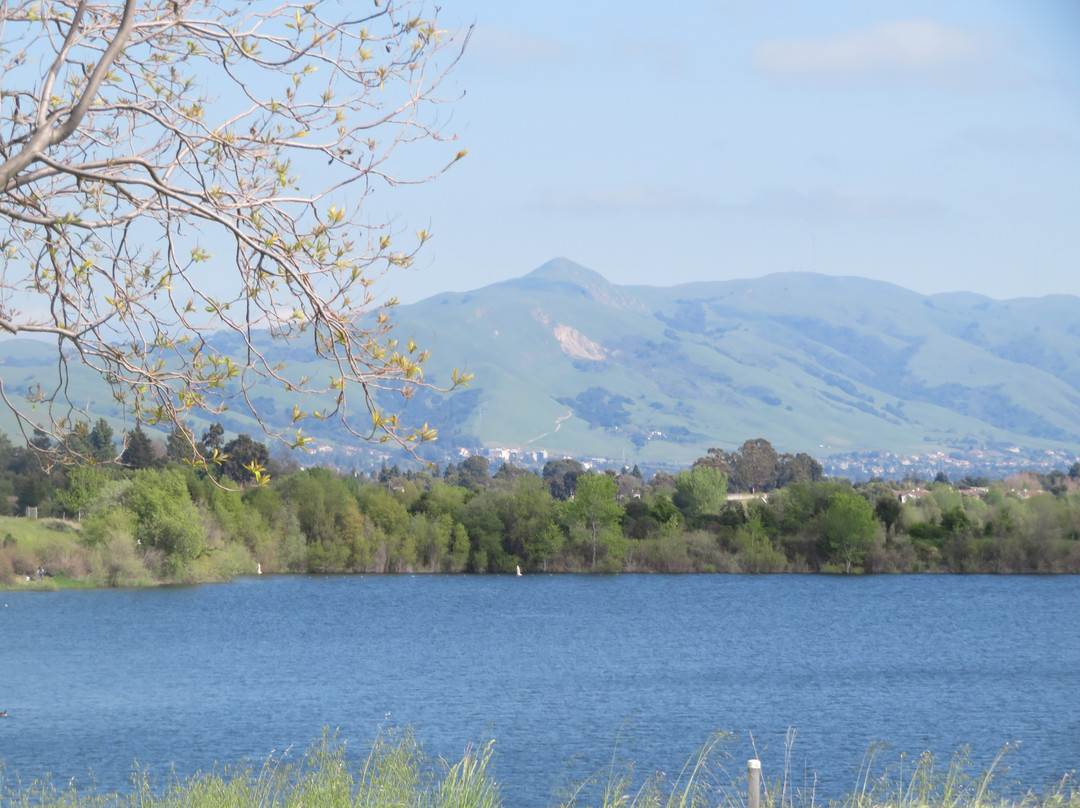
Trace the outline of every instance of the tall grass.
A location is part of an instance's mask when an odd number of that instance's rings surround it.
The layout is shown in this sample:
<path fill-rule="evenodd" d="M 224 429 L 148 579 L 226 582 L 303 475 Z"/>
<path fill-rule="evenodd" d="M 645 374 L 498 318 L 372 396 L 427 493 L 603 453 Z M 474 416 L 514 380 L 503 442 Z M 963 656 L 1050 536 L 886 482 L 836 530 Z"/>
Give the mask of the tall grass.
<path fill-rule="evenodd" d="M 974 769 L 968 749 L 959 750 L 943 768 L 928 751 L 913 761 L 901 754 L 897 763 L 887 761 L 887 745 L 874 746 L 867 752 L 852 791 L 840 800 L 818 801 L 815 776 L 797 782 L 791 764 L 796 732 L 790 729 L 786 738 L 783 770 L 764 780 L 761 808 L 1080 808 L 1080 794 L 1071 773 L 1041 793 L 1029 790 L 1017 796 L 1015 784 L 1008 783 L 1011 797 L 997 794 L 994 788 L 998 778 L 1008 773 L 1004 761 L 1013 748 L 1007 747 L 983 770 Z M 674 777 L 659 772 L 635 786 L 629 769 L 618 772 L 614 764 L 574 787 L 559 804 L 559 808 L 746 808 L 749 782 L 744 760 L 733 757 L 725 747 L 735 736 L 719 733 L 694 754 Z"/>
<path fill-rule="evenodd" d="M 871 747 L 864 760 L 855 791 L 844 800 L 844 808 L 998 808 L 1005 806 L 1035 808 L 1080 808 L 1080 795 L 1072 775 L 1068 774 L 1040 795 L 1031 789 L 1019 796 L 998 794 L 996 786 L 1007 774 L 1006 757 L 1017 748 L 1008 745 L 982 770 L 973 769 L 969 748 L 962 748 L 953 755 L 947 766 L 942 766 L 929 751 L 923 753 L 913 761 L 901 753 L 898 763 L 877 762 L 887 745 Z M 1005 782 L 1010 792 L 1015 792 L 1018 784 Z"/>
<path fill-rule="evenodd" d="M 390 730 L 375 739 L 361 763 L 350 762 L 346 754 L 346 743 L 327 733 L 298 760 L 292 760 L 289 753 L 269 759 L 260 766 L 239 766 L 174 779 L 163 788 L 156 787 L 145 771 L 136 770 L 130 794 L 78 791 L 73 785 L 63 790 L 46 779 L 24 786 L 16 779 L 13 784 L 0 769 L 0 808 L 494 808 L 501 805 L 499 788 L 490 775 L 493 745 L 466 751 L 461 760 L 453 764 L 428 758 L 410 730 Z"/>
<path fill-rule="evenodd" d="M 615 756 L 608 768 L 573 786 L 558 804 L 559 808 L 581 808 L 597 806 L 601 808 L 700 808 L 722 806 L 738 807 L 743 805 L 741 796 L 745 794 L 745 775 L 741 794 L 737 791 L 738 779 L 727 775 L 732 758 L 724 749 L 724 743 L 731 735 L 719 733 L 708 740 L 682 767 L 677 773 L 656 772 L 637 785 L 634 781 L 632 767 L 618 768 Z"/>
<path fill-rule="evenodd" d="M 491 775 L 493 743 L 469 750 L 455 763 L 429 758 L 409 730 L 388 730 L 372 741 L 362 759 L 349 759 L 345 743 L 328 732 L 297 760 L 288 752 L 256 766 L 244 765 L 173 779 L 161 789 L 144 771 L 135 770 L 132 792 L 124 794 L 57 788 L 48 779 L 25 786 L 16 778 L 13 782 L 0 767 L 0 808 L 503 808 L 500 788 Z M 818 802 L 813 781 L 796 784 L 791 773 L 791 750 L 796 733 L 788 731 L 783 770 L 763 782 L 762 808 L 1080 808 L 1080 792 L 1069 774 L 1040 794 L 1031 791 L 1007 798 L 994 793 L 995 779 L 1005 774 L 1009 747 L 975 775 L 967 749 L 960 751 L 943 767 L 927 752 L 913 761 L 901 754 L 896 762 L 888 761 L 885 746 L 874 746 L 867 752 L 852 792 L 840 800 Z M 746 808 L 748 780 L 743 763 L 726 749 L 733 736 L 718 734 L 692 755 L 677 773 L 656 772 L 638 784 L 630 766 L 620 766 L 614 754 L 609 767 L 574 785 L 547 804 L 561 808 Z"/>

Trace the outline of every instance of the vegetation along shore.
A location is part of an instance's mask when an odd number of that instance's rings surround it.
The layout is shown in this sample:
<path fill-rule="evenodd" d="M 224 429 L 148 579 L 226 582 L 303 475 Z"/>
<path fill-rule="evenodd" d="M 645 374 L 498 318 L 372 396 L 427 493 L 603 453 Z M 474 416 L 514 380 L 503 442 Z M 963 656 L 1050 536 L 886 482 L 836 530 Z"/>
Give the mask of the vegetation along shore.
<path fill-rule="evenodd" d="M 116 456 L 110 429 L 101 421 L 78 448 L 87 463 L 43 471 L 33 447 L 17 447 L 0 435 L 0 502 L 9 515 L 0 517 L 0 585 L 10 588 L 119 587 L 216 581 L 252 573 L 510 573 L 514 572 L 825 573 L 951 572 L 956 573 L 1080 573 L 1080 462 L 1067 472 L 1017 474 L 1005 479 L 871 481 L 857 484 L 823 476 L 821 464 L 808 455 L 778 454 L 766 439 L 748 440 L 734 453 L 711 448 L 689 468 L 645 478 L 637 468 L 587 470 L 576 460 L 553 460 L 537 471 L 504 464 L 493 472 L 486 457 L 473 456 L 439 470 L 401 470 L 394 466 L 369 475 L 284 466 L 269 460 L 265 446 L 244 435 L 226 443 L 220 426 L 204 433 L 202 450 L 225 459 L 206 469 L 192 464 L 182 439 L 156 449 L 139 429 L 129 439 L 120 465 L 94 459 Z"/>
<path fill-rule="evenodd" d="M 243 764 L 159 783 L 136 769 L 130 794 L 98 793 L 93 789 L 59 788 L 47 780 L 23 785 L 0 770 L 0 803 L 15 808 L 212 808 L 283 808 L 308 805 L 374 808 L 405 805 L 426 808 L 498 808 L 505 804 L 499 782 L 493 776 L 494 741 L 466 751 L 456 762 L 430 758 L 410 730 L 388 730 L 356 753 L 328 732 L 305 753 L 270 758 L 261 765 Z M 1069 775 L 1043 793 L 1017 790 L 1017 785 L 1008 783 L 1004 752 L 979 771 L 962 749 L 944 766 L 927 753 L 916 759 L 887 763 L 877 749 L 868 751 L 853 789 L 842 799 L 825 801 L 815 793 L 813 783 L 784 770 L 752 780 L 730 752 L 731 735 L 717 734 L 688 759 L 680 771 L 642 777 L 613 760 L 611 767 L 579 782 L 554 783 L 547 804 L 561 808 L 596 805 L 600 808 L 743 808 L 747 805 L 765 808 L 813 808 L 816 804 L 845 808 L 1080 808 L 1080 795 Z M 1008 793 L 997 790 L 1003 781 Z"/>

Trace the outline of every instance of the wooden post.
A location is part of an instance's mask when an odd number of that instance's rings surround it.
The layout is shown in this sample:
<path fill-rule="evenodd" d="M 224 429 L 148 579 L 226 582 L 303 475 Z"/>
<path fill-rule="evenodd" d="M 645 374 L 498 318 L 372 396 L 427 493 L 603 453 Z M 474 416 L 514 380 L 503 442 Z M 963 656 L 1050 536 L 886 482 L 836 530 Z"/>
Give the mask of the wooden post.
<path fill-rule="evenodd" d="M 747 808 L 760 808 L 761 786 L 761 764 L 759 760 L 755 759 L 748 760 L 748 791 Z"/>

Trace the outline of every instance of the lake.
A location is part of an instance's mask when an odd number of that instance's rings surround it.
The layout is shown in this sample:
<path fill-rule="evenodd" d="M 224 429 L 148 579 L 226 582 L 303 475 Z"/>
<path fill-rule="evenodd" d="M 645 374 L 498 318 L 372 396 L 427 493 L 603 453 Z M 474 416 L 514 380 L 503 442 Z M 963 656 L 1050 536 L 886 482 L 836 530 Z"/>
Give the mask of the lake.
<path fill-rule="evenodd" d="M 767 777 L 781 773 L 787 728 L 798 730 L 791 758 L 800 783 L 816 781 L 818 801 L 854 790 L 863 756 L 875 741 L 891 742 L 890 761 L 931 750 L 944 764 L 966 744 L 978 770 L 1007 745 L 1020 747 L 1006 757 L 1010 777 L 1039 792 L 1080 766 L 1080 577 L 822 576 L 537 576 L 264 576 L 222 585 L 120 591 L 0 592 L 0 731 L 0 759 L 25 782 L 51 773 L 53 781 L 125 790 L 135 761 L 161 780 L 247 759 L 257 762 L 290 748 L 298 755 L 330 727 L 359 755 L 381 728 L 410 726 L 429 753 L 458 759 L 468 745 L 495 739 L 495 771 L 508 806 L 546 806 L 554 789 L 620 761 L 634 761 L 636 772 L 675 771 L 717 730 L 737 734 L 725 742 L 735 776 L 757 755 Z"/>

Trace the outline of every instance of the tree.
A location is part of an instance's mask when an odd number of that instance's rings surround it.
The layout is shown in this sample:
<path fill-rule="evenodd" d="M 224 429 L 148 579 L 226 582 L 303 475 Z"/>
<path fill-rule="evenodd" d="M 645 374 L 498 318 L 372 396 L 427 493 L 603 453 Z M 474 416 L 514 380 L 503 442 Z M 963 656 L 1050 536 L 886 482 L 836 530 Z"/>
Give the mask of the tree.
<path fill-rule="evenodd" d="M 951 533 L 963 533 L 972 530 L 972 523 L 970 518 L 960 504 L 947 509 L 942 512 L 940 525 L 942 529 Z"/>
<path fill-rule="evenodd" d="M 479 455 L 472 455 L 464 460 L 458 467 L 459 483 L 462 487 L 472 490 L 477 490 L 488 486 L 490 482 L 489 461 L 486 457 Z"/>
<path fill-rule="evenodd" d="M 518 478 L 529 476 L 535 476 L 532 472 L 525 468 L 520 467 L 508 462 L 503 462 L 492 477 L 492 481 L 502 484 L 513 485 Z"/>
<path fill-rule="evenodd" d="M 810 455 L 806 453 L 799 453 L 793 456 L 788 452 L 779 456 L 778 461 L 776 486 L 782 487 L 795 483 L 819 482 L 824 478 L 824 473 L 822 464 Z"/>
<path fill-rule="evenodd" d="M 824 515 L 822 526 L 822 534 L 829 548 L 838 559 L 844 562 L 846 571 L 850 573 L 853 565 L 861 563 L 874 538 L 877 522 L 873 508 L 864 498 L 853 492 L 839 491 L 830 496 Z"/>
<path fill-rule="evenodd" d="M 553 497 L 562 500 L 567 500 L 573 495 L 577 480 L 584 472 L 584 468 L 580 462 L 571 458 L 547 461 L 542 471 L 542 477 L 548 485 Z"/>
<path fill-rule="evenodd" d="M 97 462 L 103 462 L 115 460 L 116 454 L 116 448 L 114 442 L 114 431 L 110 424 L 103 418 L 99 418 L 89 434 L 89 443 L 93 459 Z"/>
<path fill-rule="evenodd" d="M 124 504 L 135 515 L 135 537 L 143 547 L 154 548 L 164 552 L 164 573 L 171 578 L 183 578 L 189 564 L 205 550 L 205 536 L 197 508 L 191 501 L 184 476 L 173 468 L 165 471 L 153 470 L 138 472 L 124 497 Z"/>
<path fill-rule="evenodd" d="M 640 476 L 625 471 L 614 477 L 618 487 L 617 498 L 619 502 L 626 503 L 627 501 L 640 498 L 644 492 L 645 488 L 644 482 Z"/>
<path fill-rule="evenodd" d="M 127 436 L 124 449 L 120 458 L 121 463 L 133 469 L 148 469 L 156 465 L 156 459 L 154 449 L 150 439 L 143 430 L 140 424 Z"/>
<path fill-rule="evenodd" d="M 649 515 L 662 527 L 666 526 L 677 527 L 681 522 L 681 512 L 667 496 L 662 494 L 657 496 L 649 511 Z"/>
<path fill-rule="evenodd" d="M 462 523 L 466 529 L 470 540 L 471 548 L 469 567 L 473 572 L 510 572 L 519 561 L 508 557 L 505 551 L 505 540 L 504 503 L 507 493 L 499 489 L 486 488 L 480 491 L 468 501 L 462 514 Z"/>
<path fill-rule="evenodd" d="M 675 494 L 673 500 L 688 520 L 699 520 L 706 516 L 720 514 L 727 500 L 728 476 L 715 465 L 694 465 L 690 470 L 682 470 L 675 478 Z"/>
<path fill-rule="evenodd" d="M 72 428 L 63 435 L 63 452 L 75 458 L 92 459 L 93 453 L 90 441 L 90 431 L 85 421 L 77 421 Z"/>
<path fill-rule="evenodd" d="M 754 573 L 766 573 L 782 571 L 786 563 L 786 558 L 773 544 L 762 522 L 762 514 L 760 508 L 750 508 L 745 523 L 736 530 L 736 543 L 740 548 L 739 559 L 744 571 Z"/>
<path fill-rule="evenodd" d="M 364 11 L 323 0 L 302 4 L 221 0 L 14 0 L 0 4 L 3 92 L 0 96 L 0 328 L 11 334 L 34 333 L 55 337 L 59 358 L 55 377 L 40 380 L 25 405 L 0 384 L 0 397 L 15 412 L 26 435 L 43 412 L 56 438 L 84 413 L 67 386 L 75 362 L 98 372 L 137 422 L 183 428 L 185 414 L 243 406 L 272 434 L 294 446 L 307 442 L 298 428 L 303 417 L 335 418 L 355 435 L 412 443 L 435 437 L 426 425 L 411 430 L 387 409 L 390 393 L 409 397 L 419 386 L 435 386 L 422 375 L 428 352 L 392 336 L 393 300 L 377 301 L 370 284 L 391 268 L 408 267 L 430 234 L 421 230 L 405 241 L 370 203 L 376 187 L 428 181 L 465 155 L 451 147 L 416 149 L 408 144 L 451 140 L 442 132 L 437 106 L 450 99 L 442 87 L 469 35 L 447 38 L 437 25 L 437 10 L 392 0 Z M 270 422 L 248 392 L 264 380 L 297 396 L 290 423 Z M 309 378 L 280 359 L 302 347 L 330 365 Z M 429 161 L 404 163 L 396 157 L 403 144 Z M 449 386 L 466 379 L 455 372 Z"/>
<path fill-rule="evenodd" d="M 35 427 L 33 431 L 32 435 L 27 444 L 33 449 L 37 450 L 38 454 L 48 452 L 52 447 L 52 440 L 47 432 L 39 427 Z M 2 379 L 0 379 L 0 384 L 2 384 Z"/>
<path fill-rule="evenodd" d="M 731 480 L 739 490 L 754 492 L 770 490 L 776 486 L 779 456 L 768 440 L 761 438 L 746 441 L 740 448 Z"/>
<path fill-rule="evenodd" d="M 166 459 L 171 462 L 190 464 L 195 462 L 196 455 L 195 451 L 182 428 L 174 427 L 167 438 L 166 447 Z"/>
<path fill-rule="evenodd" d="M 39 474 L 27 474 L 17 478 L 15 486 L 17 495 L 16 503 L 17 513 L 21 515 L 25 514 L 27 508 L 37 508 L 48 495 L 48 486 L 44 477 Z"/>
<path fill-rule="evenodd" d="M 739 459 L 737 454 L 728 452 L 720 448 L 712 447 L 707 450 L 707 456 L 698 458 L 695 462 L 693 466 L 710 466 L 718 469 L 729 475 L 731 475 Z"/>
<path fill-rule="evenodd" d="M 887 538 L 893 532 L 893 528 L 900 523 L 902 512 L 902 505 L 898 497 L 890 492 L 879 497 L 874 506 L 875 514 L 885 526 Z"/>
<path fill-rule="evenodd" d="M 70 517 L 80 517 L 80 512 L 93 504 L 106 481 L 106 477 L 94 466 L 83 465 L 70 467 L 67 471 L 65 486 L 54 493 L 57 506 Z"/>
<path fill-rule="evenodd" d="M 503 521 L 505 526 L 505 545 L 509 552 L 519 556 L 531 568 L 546 568 L 546 564 L 560 549 L 563 537 L 555 524 L 555 502 L 543 480 L 528 473 L 518 477 L 504 489 Z"/>
<path fill-rule="evenodd" d="M 591 549 L 590 567 L 596 566 L 598 546 L 602 537 L 611 538 L 605 535 L 617 529 L 622 513 L 622 509 L 615 500 L 617 485 L 613 477 L 605 474 L 588 473 L 577 478 L 573 500 L 569 504 L 569 512 L 573 520 L 582 526 L 589 538 Z"/>
<path fill-rule="evenodd" d="M 224 441 L 224 426 L 219 422 L 213 424 L 202 434 L 201 439 L 195 448 L 198 453 L 208 459 L 216 456 L 223 451 Z M 186 437 L 182 428 L 180 430 L 182 436 Z"/>
<path fill-rule="evenodd" d="M 224 458 L 221 464 L 222 473 L 229 478 L 238 483 L 245 484 L 261 481 L 265 475 L 265 467 L 269 460 L 269 454 L 266 445 L 256 441 L 246 434 L 241 434 L 224 446 Z"/>

